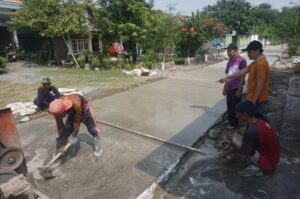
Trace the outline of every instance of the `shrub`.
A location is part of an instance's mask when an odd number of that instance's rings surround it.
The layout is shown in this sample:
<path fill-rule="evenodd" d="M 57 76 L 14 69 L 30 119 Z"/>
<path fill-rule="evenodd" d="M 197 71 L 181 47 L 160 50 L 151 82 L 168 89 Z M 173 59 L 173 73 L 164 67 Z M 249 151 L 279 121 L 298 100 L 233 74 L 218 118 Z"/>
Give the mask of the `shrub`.
<path fill-rule="evenodd" d="M 291 57 L 292 56 L 300 55 L 300 47 L 299 49 L 300 43 L 300 39 L 298 38 L 291 38 L 289 42 L 288 43 L 288 53 Z"/>
<path fill-rule="evenodd" d="M 175 58 L 174 61 L 176 65 L 181 65 L 185 64 L 184 58 Z"/>
<path fill-rule="evenodd" d="M 7 62 L 6 58 L 2 57 L 0 57 L 0 69 L 5 69 L 6 65 L 6 60 Z"/>
<path fill-rule="evenodd" d="M 111 57 L 107 57 L 103 58 L 103 63 L 102 68 L 107 69 L 114 69 L 118 70 L 123 69 L 130 70 L 134 68 L 134 64 L 133 64 L 129 62 L 125 62 L 123 58 L 121 58 L 115 61 L 114 60 L 113 62 Z"/>
<path fill-rule="evenodd" d="M 288 53 L 290 56 L 299 55 L 299 47 L 296 45 L 289 45 L 288 48 Z"/>
<path fill-rule="evenodd" d="M 157 57 L 155 52 L 153 51 L 149 51 L 143 56 L 142 61 L 142 65 L 147 68 L 150 69 L 152 69 L 154 66 L 156 62 L 157 64 Z"/>

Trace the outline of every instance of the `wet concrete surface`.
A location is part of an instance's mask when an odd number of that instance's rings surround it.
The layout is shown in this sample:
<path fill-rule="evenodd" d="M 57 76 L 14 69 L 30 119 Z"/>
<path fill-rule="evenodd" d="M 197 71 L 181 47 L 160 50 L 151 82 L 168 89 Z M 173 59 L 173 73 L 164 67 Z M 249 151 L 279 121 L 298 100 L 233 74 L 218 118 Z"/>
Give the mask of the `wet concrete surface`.
<path fill-rule="evenodd" d="M 300 123 L 299 118 L 300 106 L 300 98 L 294 94 L 292 96 L 288 93 L 290 77 L 296 78 L 300 75 L 296 75 L 287 70 L 272 70 L 270 84 L 270 100 L 269 109 L 265 111 L 267 116 L 271 123 L 279 133 L 281 138 L 292 138 L 292 140 L 280 139 L 281 149 L 281 155 L 280 162 L 274 173 L 269 173 L 259 177 L 250 177 L 246 178 L 238 175 L 238 171 L 245 168 L 247 164 L 233 162 L 215 160 L 214 155 L 220 153 L 225 147 L 219 143 L 224 141 L 237 130 L 225 130 L 227 124 L 226 119 L 216 125 L 213 129 L 222 130 L 216 134 L 214 139 L 207 138 L 200 146 L 199 149 L 210 153 L 206 156 L 192 155 L 186 162 L 182 162 L 176 173 L 171 178 L 167 183 L 161 185 L 155 191 L 154 198 L 174 199 L 179 198 L 192 199 L 196 198 L 215 199 L 237 198 L 246 199 L 265 199 L 269 198 L 282 199 L 293 199 L 300 198 L 300 193 L 298 180 L 300 176 L 300 143 L 299 135 Z"/>
<path fill-rule="evenodd" d="M 29 171 L 36 177 L 36 184 L 41 191 L 53 198 L 135 198 L 155 182 L 171 166 L 181 158 L 185 151 L 129 134 L 123 131 L 101 125 L 103 154 L 99 159 L 95 159 L 92 154 L 91 137 L 86 133 L 86 129 L 82 125 L 79 137 L 80 143 L 73 146 L 61 160 L 61 164 L 55 171 L 57 177 L 47 181 L 42 181 L 35 169 L 44 164 L 51 158 L 56 134 L 55 120 L 50 116 L 37 119 L 17 126 L 27 159 Z M 193 145 L 200 137 L 204 136 L 207 131 L 222 115 L 226 108 L 224 98 L 221 94 L 222 86 L 214 82 L 224 75 L 224 69 L 226 62 L 216 64 L 197 69 L 182 71 L 177 71 L 169 74 L 167 79 L 163 80 L 97 100 L 92 102 L 97 119 L 105 121 L 138 131 L 182 144 Z M 210 148 L 207 152 L 211 158 L 217 152 L 212 145 L 206 145 Z M 207 161 L 207 158 L 200 157 L 202 161 Z M 233 195 L 234 191 L 226 190 Z M 210 175 L 209 171 L 206 176 Z M 219 172 L 211 172 L 214 174 Z"/>
<path fill-rule="evenodd" d="M 103 149 L 103 154 L 99 159 L 95 159 L 92 154 L 91 137 L 85 133 L 86 129 L 82 125 L 79 137 L 80 142 L 72 147 L 61 160 L 61 164 L 55 171 L 58 177 L 44 182 L 35 169 L 50 160 L 52 154 L 56 132 L 55 120 L 49 115 L 17 126 L 23 148 L 27 157 L 28 170 L 36 177 L 36 184 L 41 191 L 53 198 L 136 198 L 172 165 L 177 162 L 185 151 L 160 143 L 155 142 L 129 134 L 123 131 L 101 125 L 103 132 L 101 141 Z M 165 139 L 187 145 L 192 145 L 218 120 L 225 110 L 225 100 L 221 94 L 222 88 L 214 81 L 224 74 L 224 62 L 191 71 L 179 72 L 166 79 L 91 102 L 98 120 L 102 120 Z"/>

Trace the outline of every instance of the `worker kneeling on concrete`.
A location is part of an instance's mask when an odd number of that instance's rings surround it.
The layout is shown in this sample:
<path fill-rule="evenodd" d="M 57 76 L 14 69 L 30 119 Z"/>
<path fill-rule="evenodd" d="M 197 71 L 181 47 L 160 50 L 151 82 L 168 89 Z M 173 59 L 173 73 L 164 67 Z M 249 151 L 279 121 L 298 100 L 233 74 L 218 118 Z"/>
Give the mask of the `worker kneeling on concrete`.
<path fill-rule="evenodd" d="M 236 116 L 240 123 L 247 124 L 247 128 L 243 135 L 237 134 L 232 135 L 232 146 L 227 150 L 218 156 L 221 159 L 231 155 L 235 158 L 239 160 L 249 160 L 252 164 L 244 170 L 238 173 L 242 176 L 254 176 L 263 175 L 262 171 L 273 171 L 276 167 L 279 161 L 280 155 L 280 146 L 278 137 L 274 128 L 271 127 L 270 123 L 262 119 L 259 119 L 256 115 L 257 112 L 255 106 L 251 102 L 245 101 L 241 101 L 235 106 Z"/>
<path fill-rule="evenodd" d="M 102 151 L 100 144 L 100 130 L 97 125 L 92 107 L 88 104 L 87 100 L 83 96 L 76 94 L 70 94 L 72 95 L 62 96 L 58 99 L 56 99 L 50 103 L 49 108 L 49 113 L 53 114 L 55 118 L 57 126 L 58 132 L 58 137 L 56 141 L 56 154 L 58 150 L 64 154 L 64 146 L 66 145 L 68 138 L 71 144 L 77 143 L 77 135 L 79 131 L 80 125 L 81 122 L 85 124 L 87 128 L 89 133 L 93 136 L 93 146 L 94 154 L 97 158 L 101 155 Z M 67 118 L 64 125 L 63 119 L 67 114 Z"/>

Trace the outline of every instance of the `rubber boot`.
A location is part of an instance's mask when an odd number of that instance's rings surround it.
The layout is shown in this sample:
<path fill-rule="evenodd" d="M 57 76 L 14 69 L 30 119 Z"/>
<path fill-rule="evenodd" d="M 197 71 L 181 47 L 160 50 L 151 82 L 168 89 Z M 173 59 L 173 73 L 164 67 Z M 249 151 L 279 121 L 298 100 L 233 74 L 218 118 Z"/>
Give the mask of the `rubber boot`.
<path fill-rule="evenodd" d="M 72 133 L 69 139 L 69 142 L 72 144 L 76 144 L 78 140 L 77 138 L 77 134 L 76 133 Z"/>
<path fill-rule="evenodd" d="M 97 137 L 93 137 L 93 152 L 95 157 L 99 157 L 102 153 L 102 150 L 100 146 L 100 136 L 95 136 Z"/>

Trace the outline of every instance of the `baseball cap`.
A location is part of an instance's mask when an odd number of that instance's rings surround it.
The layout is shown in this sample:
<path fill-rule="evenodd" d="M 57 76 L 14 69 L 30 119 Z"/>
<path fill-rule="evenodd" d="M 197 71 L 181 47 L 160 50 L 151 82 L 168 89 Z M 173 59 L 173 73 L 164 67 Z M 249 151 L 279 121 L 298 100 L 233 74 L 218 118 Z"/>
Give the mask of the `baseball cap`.
<path fill-rule="evenodd" d="M 248 101 L 240 101 L 237 105 L 236 103 L 235 110 L 236 112 L 247 113 L 251 115 L 253 115 L 257 113 L 256 106 L 252 103 Z"/>
<path fill-rule="evenodd" d="M 234 44 L 232 43 L 228 45 L 226 49 L 229 50 L 236 50 L 239 48 Z"/>
<path fill-rule="evenodd" d="M 247 47 L 247 48 L 241 50 L 244 51 L 259 50 L 263 51 L 262 44 L 262 43 L 256 40 L 255 40 L 251 42 L 250 42 Z"/>

